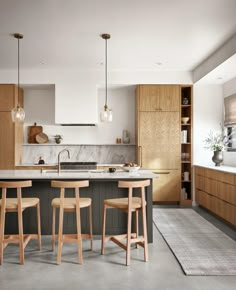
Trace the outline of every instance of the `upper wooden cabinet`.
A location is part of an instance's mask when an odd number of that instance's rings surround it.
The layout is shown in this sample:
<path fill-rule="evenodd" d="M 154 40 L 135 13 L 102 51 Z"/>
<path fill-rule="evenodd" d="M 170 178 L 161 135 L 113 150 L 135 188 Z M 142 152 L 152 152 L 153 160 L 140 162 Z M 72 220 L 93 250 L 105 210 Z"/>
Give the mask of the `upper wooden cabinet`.
<path fill-rule="evenodd" d="M 1 84 L 0 87 L 0 150 L 0 169 L 14 169 L 17 164 L 21 163 L 22 154 L 23 132 L 23 123 L 13 123 L 11 117 L 11 111 L 18 103 L 18 91 L 16 85 L 9 85 Z M 19 105 L 23 106 L 23 90 L 20 91 Z"/>
<path fill-rule="evenodd" d="M 148 111 L 148 112 L 152 111 L 156 112 L 158 111 L 163 112 L 167 111 L 171 112 L 172 111 L 179 112 L 180 110 L 180 86 L 178 85 L 139 85 L 137 89 L 138 89 L 139 101 L 139 111 Z"/>
<path fill-rule="evenodd" d="M 0 87 L 0 111 L 10 111 L 19 104 L 20 104 L 21 107 L 23 107 L 23 91 L 21 88 L 20 91 L 19 100 L 18 97 L 18 88 L 16 85 L 12 84 L 1 84 Z"/>

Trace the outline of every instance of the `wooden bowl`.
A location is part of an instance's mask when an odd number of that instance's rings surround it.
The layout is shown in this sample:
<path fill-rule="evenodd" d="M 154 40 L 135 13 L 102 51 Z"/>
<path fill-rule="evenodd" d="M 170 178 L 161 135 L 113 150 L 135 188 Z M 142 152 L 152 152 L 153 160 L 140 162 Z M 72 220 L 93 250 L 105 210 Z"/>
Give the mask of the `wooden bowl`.
<path fill-rule="evenodd" d="M 183 124 L 187 124 L 190 118 L 188 117 L 182 117 L 181 120 Z"/>

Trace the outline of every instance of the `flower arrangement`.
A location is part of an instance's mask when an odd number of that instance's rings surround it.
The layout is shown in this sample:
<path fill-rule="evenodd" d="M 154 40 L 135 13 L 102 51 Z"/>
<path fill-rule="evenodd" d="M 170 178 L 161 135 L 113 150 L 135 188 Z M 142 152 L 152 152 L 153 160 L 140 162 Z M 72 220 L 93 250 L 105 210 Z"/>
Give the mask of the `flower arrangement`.
<path fill-rule="evenodd" d="M 228 135 L 224 133 L 224 129 L 223 127 L 220 133 L 213 133 L 213 131 L 210 131 L 208 135 L 205 139 L 204 141 L 205 143 L 205 148 L 214 151 L 221 151 L 228 147 L 228 145 L 232 142 L 231 139 L 232 136 L 234 132 Z"/>

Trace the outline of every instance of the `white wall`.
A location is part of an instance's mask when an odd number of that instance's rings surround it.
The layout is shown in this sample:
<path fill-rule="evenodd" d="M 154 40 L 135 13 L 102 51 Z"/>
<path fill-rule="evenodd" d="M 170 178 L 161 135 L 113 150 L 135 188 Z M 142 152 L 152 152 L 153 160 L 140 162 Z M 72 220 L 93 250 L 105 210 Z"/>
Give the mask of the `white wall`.
<path fill-rule="evenodd" d="M 97 125 L 92 127 L 71 127 L 56 125 L 54 121 L 55 99 L 55 93 L 54 88 L 36 89 L 29 89 L 25 88 L 25 109 L 26 113 L 25 126 L 25 143 L 27 143 L 27 136 L 28 126 L 32 126 L 36 121 L 37 125 L 43 126 L 43 131 L 50 137 L 50 142 L 54 143 L 53 135 L 60 134 L 63 136 L 63 144 L 115 144 L 116 138 L 122 138 L 122 130 L 128 130 L 130 134 L 131 143 L 135 143 L 135 86 L 125 86 L 116 86 L 108 89 L 108 104 L 111 109 L 113 109 L 113 123 L 102 123 L 99 121 Z M 100 115 L 100 110 L 104 107 L 105 97 L 105 93 L 104 89 L 97 89 L 97 114 Z"/>
<path fill-rule="evenodd" d="M 220 85 L 207 85 L 196 84 L 194 87 L 194 108 L 193 117 L 194 121 L 193 128 L 193 136 L 194 148 L 193 146 L 194 153 L 193 164 L 211 165 L 215 164 L 211 160 L 213 154 L 211 151 L 204 148 L 204 140 L 207 136 L 210 131 L 220 131 L 220 124 L 223 124 L 223 87 Z"/>

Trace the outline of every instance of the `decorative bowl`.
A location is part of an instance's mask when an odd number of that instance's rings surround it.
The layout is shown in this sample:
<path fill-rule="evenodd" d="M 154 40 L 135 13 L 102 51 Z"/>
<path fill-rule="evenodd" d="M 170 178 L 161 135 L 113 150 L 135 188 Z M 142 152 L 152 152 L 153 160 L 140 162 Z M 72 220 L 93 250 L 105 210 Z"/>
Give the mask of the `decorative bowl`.
<path fill-rule="evenodd" d="M 124 166 L 121 168 L 125 171 L 130 172 L 135 172 L 139 170 L 140 168 L 140 166 L 136 165 L 134 166 Z"/>
<path fill-rule="evenodd" d="M 190 118 L 188 117 L 182 117 L 181 120 L 183 124 L 187 124 Z"/>

